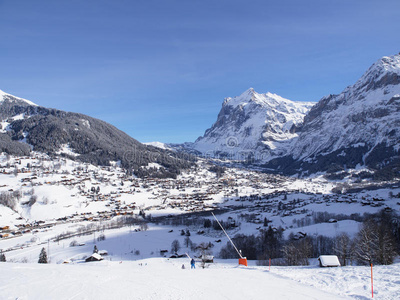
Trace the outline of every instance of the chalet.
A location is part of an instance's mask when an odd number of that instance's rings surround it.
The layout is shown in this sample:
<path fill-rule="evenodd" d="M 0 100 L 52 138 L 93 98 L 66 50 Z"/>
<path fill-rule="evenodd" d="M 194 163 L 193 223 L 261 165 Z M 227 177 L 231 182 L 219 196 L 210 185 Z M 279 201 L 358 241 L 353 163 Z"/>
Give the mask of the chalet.
<path fill-rule="evenodd" d="M 100 254 L 96 253 L 93 253 L 91 256 L 85 259 L 85 262 L 99 261 L 103 260 L 103 258 Z"/>
<path fill-rule="evenodd" d="M 215 256 L 209 255 L 204 255 L 204 253 L 201 257 L 202 262 L 205 263 L 213 263 L 214 257 Z"/>
<path fill-rule="evenodd" d="M 302 232 L 298 232 L 298 233 L 294 235 L 293 239 L 296 240 L 298 240 L 306 237 L 307 235 L 307 233 Z"/>

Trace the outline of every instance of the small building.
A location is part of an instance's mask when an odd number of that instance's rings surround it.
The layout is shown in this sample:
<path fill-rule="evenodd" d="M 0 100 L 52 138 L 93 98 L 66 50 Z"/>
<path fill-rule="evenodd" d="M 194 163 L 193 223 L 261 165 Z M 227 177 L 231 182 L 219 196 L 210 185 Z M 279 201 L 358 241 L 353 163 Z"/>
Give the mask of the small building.
<path fill-rule="evenodd" d="M 202 262 L 207 263 L 213 263 L 214 257 L 215 256 L 207 255 L 202 255 L 201 258 Z"/>
<path fill-rule="evenodd" d="M 91 256 L 85 259 L 85 262 L 99 261 L 103 260 L 103 258 L 100 254 L 96 253 L 93 253 Z"/>
<path fill-rule="evenodd" d="M 318 259 L 320 267 L 340 267 L 341 265 L 337 256 L 335 255 L 320 255 Z"/>

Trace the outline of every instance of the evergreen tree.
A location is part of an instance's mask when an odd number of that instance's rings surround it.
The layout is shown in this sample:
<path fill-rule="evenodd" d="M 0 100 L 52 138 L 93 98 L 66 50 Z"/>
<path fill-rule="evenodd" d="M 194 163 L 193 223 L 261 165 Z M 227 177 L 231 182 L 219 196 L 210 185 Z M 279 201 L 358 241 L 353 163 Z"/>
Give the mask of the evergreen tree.
<path fill-rule="evenodd" d="M 93 253 L 98 253 L 98 250 L 97 245 L 94 245 Z"/>
<path fill-rule="evenodd" d="M 276 231 L 270 225 L 267 230 L 262 230 L 260 234 L 260 242 L 261 250 L 262 254 L 269 258 L 276 258 L 281 257 L 281 250 L 283 242 L 283 229 L 279 227 Z"/>
<path fill-rule="evenodd" d="M 0 255 L 0 262 L 6 262 L 6 258 L 4 254 L 4 253 L 1 252 Z"/>
<path fill-rule="evenodd" d="M 211 220 L 209 219 L 204 219 L 204 224 L 202 225 L 206 228 L 210 228 L 212 224 Z"/>
<path fill-rule="evenodd" d="M 192 242 L 189 236 L 186 236 L 184 240 L 184 243 L 187 248 L 192 245 Z"/>
<path fill-rule="evenodd" d="M 171 253 L 177 253 L 180 249 L 181 248 L 180 244 L 178 240 L 174 240 L 171 245 Z"/>
<path fill-rule="evenodd" d="M 38 263 L 48 264 L 46 263 L 48 263 L 47 254 L 45 248 L 43 247 L 40 253 Z"/>

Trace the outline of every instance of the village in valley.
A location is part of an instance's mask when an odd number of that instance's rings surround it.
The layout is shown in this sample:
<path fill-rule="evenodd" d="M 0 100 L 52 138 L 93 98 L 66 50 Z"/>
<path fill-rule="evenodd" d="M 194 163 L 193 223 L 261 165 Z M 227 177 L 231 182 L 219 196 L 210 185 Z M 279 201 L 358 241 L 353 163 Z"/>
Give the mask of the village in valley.
<path fill-rule="evenodd" d="M 109 222 L 130 218 L 131 222 L 157 223 L 175 219 L 193 219 L 201 217 L 211 218 L 211 211 L 238 224 L 246 222 L 246 230 L 255 233 L 266 226 L 271 225 L 297 234 L 296 228 L 314 224 L 315 215 L 325 213 L 325 222 L 335 223 L 350 220 L 357 220 L 356 216 L 364 213 L 396 209 L 400 204 L 399 194 L 400 190 L 396 184 L 370 187 L 366 182 L 362 192 L 351 192 L 351 186 L 327 180 L 322 176 L 309 179 L 300 179 L 235 168 L 218 167 L 224 171 L 214 172 L 215 166 L 212 162 L 199 159 L 195 166 L 179 175 L 177 179 L 139 178 L 127 173 L 115 163 L 110 166 L 95 166 L 61 157 L 50 157 L 44 154 L 35 153 L 30 157 L 15 157 L 3 154 L 0 163 L 1 180 L 0 191 L 2 199 L 0 233 L 1 241 L 8 240 L 23 236 L 33 236 L 42 231 L 49 231 L 61 225 L 69 224 L 90 223 L 104 226 Z M 0 246 L 5 251 L 11 250 Z M 161 167 L 154 164 L 154 168 Z M 346 192 L 345 185 L 350 192 Z"/>
<path fill-rule="evenodd" d="M 33 151 L 31 156 L 22 157 L 4 154 L 0 155 L 0 251 L 10 264 L 36 263 L 45 257 L 47 262 L 54 264 L 81 266 L 93 261 L 138 263 L 128 268 L 143 268 L 161 259 L 167 260 L 171 267 L 189 268 L 188 257 L 194 257 L 202 268 L 218 270 L 225 263 L 232 264 L 232 258 L 239 257 L 231 246 L 228 238 L 215 220 L 220 222 L 228 234 L 244 250 L 243 254 L 250 258 L 249 265 L 262 267 L 269 262 L 255 254 L 246 245 L 251 244 L 252 235 L 259 238 L 270 233 L 280 239 L 299 243 L 311 239 L 315 243 L 313 252 L 308 254 L 314 257 L 329 247 L 333 241 L 344 234 L 354 239 L 362 226 L 365 216 L 382 211 L 391 213 L 400 207 L 400 189 L 396 182 L 376 182 L 369 180 L 360 180 L 359 173 L 366 170 L 351 170 L 347 179 L 336 181 L 330 180 L 321 175 L 302 179 L 235 167 L 224 166 L 224 161 L 198 159 L 192 167 L 183 171 L 177 178 L 139 178 L 121 168 L 118 162 L 113 162 L 108 166 L 97 166 L 75 160 L 62 155 L 51 156 Z M 286 268 L 290 269 L 290 273 L 295 281 L 302 271 L 287 268 L 283 259 L 273 258 L 272 265 L 282 265 L 275 271 L 287 277 Z M 356 284 L 364 275 L 351 278 L 350 274 L 360 270 L 352 266 L 345 275 Z M 163 168 L 154 162 L 145 168 Z M 312 265 L 317 264 L 316 258 L 306 261 Z M 351 291 L 346 289 L 342 294 L 349 295 Z"/>

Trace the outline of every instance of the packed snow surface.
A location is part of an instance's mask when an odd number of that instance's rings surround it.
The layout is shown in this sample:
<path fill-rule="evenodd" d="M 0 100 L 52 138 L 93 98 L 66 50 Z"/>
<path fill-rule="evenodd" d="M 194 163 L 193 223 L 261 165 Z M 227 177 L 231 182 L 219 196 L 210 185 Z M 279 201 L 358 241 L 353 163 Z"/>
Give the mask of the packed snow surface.
<path fill-rule="evenodd" d="M 197 264 L 196 269 L 189 269 L 189 259 L 177 259 L 154 258 L 138 261 L 106 261 L 74 264 L 44 265 L 35 264 L 5 263 L 1 265 L 3 272 L 0 273 L 1 299 L 346 299 L 369 299 L 371 296 L 370 267 L 354 267 L 320 268 L 316 266 L 302 267 L 263 267 L 251 265 L 247 267 L 238 266 L 236 260 L 219 261 L 203 269 Z M 374 268 L 374 299 L 397 299 L 400 294 L 400 264 L 389 266 L 378 266 Z"/>
<path fill-rule="evenodd" d="M 275 299 L 335 299 L 340 299 L 340 297 L 297 282 L 292 281 L 264 270 L 236 267 L 224 264 L 204 269 L 197 268 L 193 270 L 188 268 L 182 269 L 182 264 L 189 266 L 188 259 L 174 262 L 163 259 L 151 259 L 138 262 L 108 262 L 110 261 L 73 265 L 52 265 L 2 264 L 3 271 L 0 276 L 2 299 L 263 299 L 267 297 Z"/>

